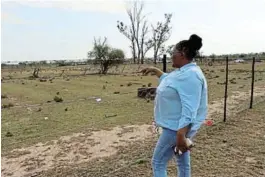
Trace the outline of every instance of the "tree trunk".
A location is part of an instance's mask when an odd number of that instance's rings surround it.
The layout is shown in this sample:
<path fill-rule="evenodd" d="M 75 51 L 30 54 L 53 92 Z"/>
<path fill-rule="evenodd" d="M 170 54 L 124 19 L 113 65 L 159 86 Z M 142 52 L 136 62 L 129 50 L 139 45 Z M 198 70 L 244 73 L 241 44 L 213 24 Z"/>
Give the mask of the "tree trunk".
<path fill-rule="evenodd" d="M 141 64 L 144 64 L 144 53 L 142 49 L 141 58 Z"/>
<path fill-rule="evenodd" d="M 136 50 L 134 41 L 132 41 L 132 53 L 134 65 L 136 62 Z"/>
<path fill-rule="evenodd" d="M 158 51 L 155 51 L 154 54 L 154 64 L 157 64 L 157 55 Z"/>

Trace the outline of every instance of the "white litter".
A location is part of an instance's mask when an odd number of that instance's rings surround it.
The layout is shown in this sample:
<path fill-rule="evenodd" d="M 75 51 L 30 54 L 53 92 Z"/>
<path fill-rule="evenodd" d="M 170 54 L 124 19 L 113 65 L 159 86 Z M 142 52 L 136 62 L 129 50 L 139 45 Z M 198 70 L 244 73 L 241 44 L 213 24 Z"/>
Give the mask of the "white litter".
<path fill-rule="evenodd" d="M 48 120 L 48 117 L 43 118 L 46 120 Z"/>
<path fill-rule="evenodd" d="M 101 98 L 97 98 L 96 101 L 99 102 L 101 101 Z"/>

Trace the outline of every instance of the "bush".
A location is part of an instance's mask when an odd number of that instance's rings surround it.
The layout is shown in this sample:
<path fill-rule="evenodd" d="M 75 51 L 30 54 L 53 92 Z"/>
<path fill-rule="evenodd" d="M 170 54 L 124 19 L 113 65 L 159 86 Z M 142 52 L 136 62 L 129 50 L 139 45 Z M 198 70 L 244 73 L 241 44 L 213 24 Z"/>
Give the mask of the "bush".
<path fill-rule="evenodd" d="M 6 108 L 10 108 L 14 106 L 14 104 L 12 103 L 8 103 L 10 104 L 3 104 L 1 107 L 2 109 Z"/>
<path fill-rule="evenodd" d="M 55 96 L 54 99 L 55 102 L 63 102 L 63 99 L 61 97 Z"/>
<path fill-rule="evenodd" d="M 8 98 L 7 95 L 1 95 L 1 99 L 3 99 Z"/>
<path fill-rule="evenodd" d="M 124 62 L 124 58 L 125 56 L 123 51 L 119 49 L 115 49 L 110 47 L 107 43 L 107 38 L 105 38 L 103 42 L 102 42 L 100 38 L 97 41 L 95 38 L 94 42 L 94 46 L 92 51 L 88 52 L 88 58 L 92 59 L 94 64 L 100 66 L 100 70 L 99 73 L 102 74 L 107 74 L 108 71 L 111 67 L 116 66 L 123 63 Z"/>

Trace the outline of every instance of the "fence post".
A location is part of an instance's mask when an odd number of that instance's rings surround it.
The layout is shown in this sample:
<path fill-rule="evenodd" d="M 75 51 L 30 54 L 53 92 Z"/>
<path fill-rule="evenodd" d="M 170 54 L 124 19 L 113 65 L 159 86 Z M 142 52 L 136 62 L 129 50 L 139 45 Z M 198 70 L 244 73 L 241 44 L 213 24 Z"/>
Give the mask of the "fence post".
<path fill-rule="evenodd" d="M 167 66 L 166 58 L 166 54 L 164 54 L 163 57 L 163 72 L 166 72 L 166 64 Z"/>
<path fill-rule="evenodd" d="M 226 122 L 227 110 L 226 112 L 227 106 L 227 96 L 228 82 L 228 55 L 226 58 L 226 75 L 225 88 L 224 103 L 224 120 L 222 121 Z"/>
<path fill-rule="evenodd" d="M 252 109 L 253 103 L 253 97 L 254 85 L 254 81 L 255 77 L 254 79 L 255 73 L 255 57 L 253 57 L 252 64 L 252 80 L 251 91 L 250 106 L 249 108 Z"/>

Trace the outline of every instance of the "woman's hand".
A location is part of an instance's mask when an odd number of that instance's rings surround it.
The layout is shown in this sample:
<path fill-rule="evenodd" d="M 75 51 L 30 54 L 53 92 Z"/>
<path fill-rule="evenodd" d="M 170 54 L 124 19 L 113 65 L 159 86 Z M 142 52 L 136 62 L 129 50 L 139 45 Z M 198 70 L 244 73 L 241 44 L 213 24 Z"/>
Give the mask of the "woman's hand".
<path fill-rule="evenodd" d="M 143 68 L 145 69 L 141 70 L 141 73 L 143 73 L 143 75 L 146 75 L 150 73 L 154 73 L 157 77 L 160 77 L 163 73 L 161 70 L 155 67 L 146 67 L 148 68 Z"/>
<path fill-rule="evenodd" d="M 177 142 L 176 146 L 178 150 L 179 150 L 183 153 L 184 153 L 189 150 L 189 148 L 187 144 L 186 139 L 184 136 L 178 136 L 177 138 Z"/>
<path fill-rule="evenodd" d="M 186 135 L 189 129 L 189 126 L 182 128 L 177 131 L 177 141 L 176 139 L 177 144 L 176 145 L 178 150 L 179 150 L 183 153 L 189 150 L 188 143 L 187 145 L 186 139 Z"/>
<path fill-rule="evenodd" d="M 152 72 L 155 73 L 157 69 L 158 68 L 152 67 L 147 67 L 148 68 L 144 68 L 142 71 L 141 69 L 141 73 L 143 73 L 143 75 L 146 75 Z"/>

